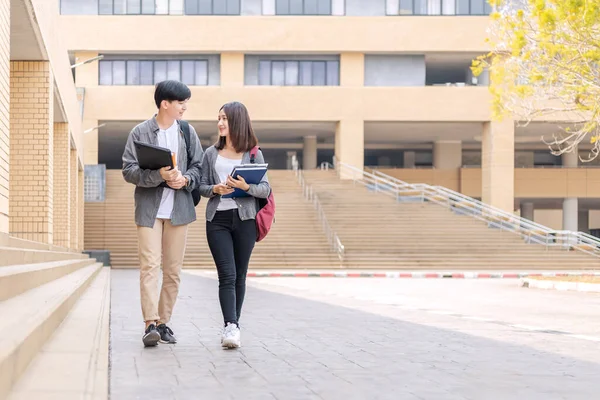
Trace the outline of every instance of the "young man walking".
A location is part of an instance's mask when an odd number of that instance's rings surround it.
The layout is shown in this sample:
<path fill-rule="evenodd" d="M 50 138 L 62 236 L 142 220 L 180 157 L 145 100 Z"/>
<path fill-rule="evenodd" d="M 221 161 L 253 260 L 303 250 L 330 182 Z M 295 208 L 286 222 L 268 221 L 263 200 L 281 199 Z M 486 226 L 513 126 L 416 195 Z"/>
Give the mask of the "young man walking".
<path fill-rule="evenodd" d="M 156 85 L 154 97 L 158 111 L 156 115 L 135 127 L 129 135 L 123 156 L 123 176 L 126 181 L 135 185 L 135 222 L 137 226 L 139 251 L 141 305 L 145 326 L 143 338 L 144 346 L 155 346 L 159 343 L 176 343 L 174 332 L 168 326 L 179 290 L 180 276 L 185 250 L 188 224 L 196 220 L 195 207 L 191 192 L 199 184 L 203 151 L 198 137 L 193 127 L 189 126 L 189 139 L 186 140 L 180 121 L 187 107 L 187 102 L 191 96 L 191 90 L 182 82 L 167 80 Z M 170 149 L 176 155 L 176 168 L 165 167 L 158 170 L 141 169 L 138 163 L 134 140 Z M 159 278 L 161 263 L 163 272 L 162 286 L 159 291 Z"/>

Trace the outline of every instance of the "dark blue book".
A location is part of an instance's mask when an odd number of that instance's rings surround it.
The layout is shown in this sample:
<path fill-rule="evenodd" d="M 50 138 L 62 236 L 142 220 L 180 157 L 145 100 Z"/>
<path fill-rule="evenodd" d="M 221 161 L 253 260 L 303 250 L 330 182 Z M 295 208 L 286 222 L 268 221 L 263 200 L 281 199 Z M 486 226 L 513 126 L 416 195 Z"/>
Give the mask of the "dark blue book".
<path fill-rule="evenodd" d="M 268 164 L 242 164 L 234 167 L 230 175 L 237 179 L 238 176 L 242 176 L 247 184 L 258 184 L 263 178 L 267 171 Z M 247 192 L 236 188 L 232 194 L 224 195 L 221 197 L 226 198 L 245 197 L 250 196 Z"/>

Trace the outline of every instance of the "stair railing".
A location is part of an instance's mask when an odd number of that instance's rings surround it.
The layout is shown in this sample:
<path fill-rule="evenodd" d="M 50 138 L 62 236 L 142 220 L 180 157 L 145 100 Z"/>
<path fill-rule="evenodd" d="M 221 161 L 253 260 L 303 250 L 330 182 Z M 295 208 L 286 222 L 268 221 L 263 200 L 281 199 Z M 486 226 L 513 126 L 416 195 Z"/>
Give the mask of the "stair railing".
<path fill-rule="evenodd" d="M 352 181 L 356 184 L 364 185 L 367 189 L 393 197 L 397 202 L 428 202 L 435 203 L 462 215 L 467 215 L 479 220 L 486 222 L 488 226 L 510 232 L 520 236 L 528 243 L 542 244 L 546 249 L 555 248 L 580 251 L 600 258 L 600 239 L 585 233 L 562 230 L 555 230 L 516 215 L 505 211 L 444 187 L 425 184 L 411 184 L 383 173 L 377 170 L 368 172 L 350 165 L 334 160 L 336 174 Z"/>
<path fill-rule="evenodd" d="M 331 249 L 337 256 L 340 261 L 343 261 L 345 253 L 345 249 L 339 237 L 328 222 L 324 209 L 320 201 L 318 196 L 314 191 L 313 187 L 306 182 L 302 171 L 299 167 L 299 164 L 296 156 L 292 156 L 292 166 L 298 183 L 301 187 L 304 198 L 312 204 L 316 211 L 318 219 L 321 225 L 322 229 L 326 236 Z"/>

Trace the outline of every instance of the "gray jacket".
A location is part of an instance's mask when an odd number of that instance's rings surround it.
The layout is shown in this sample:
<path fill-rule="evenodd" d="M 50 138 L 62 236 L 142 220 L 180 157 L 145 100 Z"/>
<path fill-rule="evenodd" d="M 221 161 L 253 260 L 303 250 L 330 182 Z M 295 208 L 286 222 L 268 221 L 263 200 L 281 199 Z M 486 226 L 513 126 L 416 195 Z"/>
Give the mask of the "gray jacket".
<path fill-rule="evenodd" d="M 138 125 L 130 132 L 122 158 L 123 164 L 123 178 L 128 182 L 136 185 L 134 197 L 135 201 L 135 223 L 140 226 L 153 228 L 163 194 L 163 187 L 159 187 L 164 180 L 161 176 L 159 170 L 142 170 L 139 166 L 133 140 L 158 145 L 158 137 L 159 127 L 155 116 L 150 119 Z M 200 182 L 203 151 L 198 137 L 193 127 L 190 124 L 190 148 L 193 155 L 188 166 L 188 156 L 183 132 L 179 128 L 179 140 L 177 156 L 177 165 L 182 174 L 189 179 L 189 186 L 175 191 L 173 211 L 171 217 L 171 224 L 176 225 L 186 225 L 196 220 L 196 214 L 191 192 Z"/>
<path fill-rule="evenodd" d="M 215 166 L 218 154 L 218 150 L 213 146 L 207 148 L 203 159 L 201 168 L 202 172 L 199 189 L 202 196 L 210 198 L 206 208 L 206 220 L 211 222 L 215 215 L 221 196 L 217 194 L 213 193 L 213 186 L 219 183 L 222 183 L 216 171 Z M 238 206 L 238 213 L 241 220 L 255 219 L 256 217 L 258 206 L 256 198 L 268 198 L 271 190 L 268 180 L 266 173 L 259 184 L 249 184 L 250 188 L 248 192 L 251 196 L 247 197 L 235 198 L 234 199 Z M 255 163 L 264 163 L 263 153 L 259 150 L 255 158 Z M 250 163 L 250 152 L 243 153 L 242 164 Z"/>

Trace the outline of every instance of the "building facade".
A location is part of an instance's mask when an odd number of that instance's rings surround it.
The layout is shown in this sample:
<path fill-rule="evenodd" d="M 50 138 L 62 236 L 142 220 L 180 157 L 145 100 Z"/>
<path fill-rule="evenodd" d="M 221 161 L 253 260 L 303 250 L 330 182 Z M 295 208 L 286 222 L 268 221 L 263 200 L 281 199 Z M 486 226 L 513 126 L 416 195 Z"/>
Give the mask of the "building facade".
<path fill-rule="evenodd" d="M 471 59 L 490 50 L 485 42 L 491 8 L 485 0 L 62 0 L 60 4 L 60 39 L 70 52 L 72 63 L 103 57 L 99 60 L 75 69 L 75 82 L 80 95 L 83 121 L 86 166 L 102 165 L 109 169 L 120 168 L 120 155 L 130 128 L 153 114 L 152 85 L 164 79 L 178 79 L 191 86 L 192 96 L 186 117 L 195 127 L 206 146 L 215 138 L 217 110 L 227 101 L 238 100 L 247 105 L 267 159 L 273 168 L 289 168 L 291 156 L 296 155 L 307 170 L 335 160 L 360 168 L 378 168 L 406 181 L 442 185 L 555 228 L 586 231 L 600 226 L 600 217 L 594 209 L 600 191 L 595 183 L 600 179 L 600 171 L 589 164 L 581 165 L 575 154 L 553 157 L 539 138 L 550 134 L 568 119 L 539 121 L 522 128 L 516 121 L 492 121 L 487 73 L 475 78 L 470 71 Z"/>
<path fill-rule="evenodd" d="M 82 123 L 68 52 L 59 39 L 57 6 L 59 1 L 15 0 L 0 0 L 0 247 L 23 240 L 37 242 L 46 248 L 79 251 L 83 249 L 83 185 L 84 177 Z"/>

